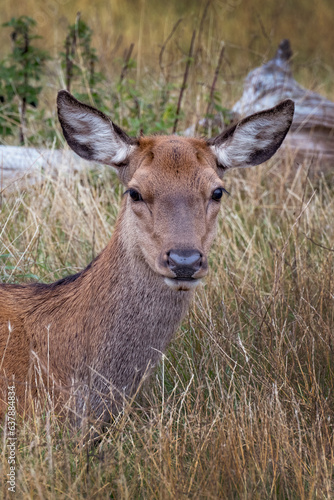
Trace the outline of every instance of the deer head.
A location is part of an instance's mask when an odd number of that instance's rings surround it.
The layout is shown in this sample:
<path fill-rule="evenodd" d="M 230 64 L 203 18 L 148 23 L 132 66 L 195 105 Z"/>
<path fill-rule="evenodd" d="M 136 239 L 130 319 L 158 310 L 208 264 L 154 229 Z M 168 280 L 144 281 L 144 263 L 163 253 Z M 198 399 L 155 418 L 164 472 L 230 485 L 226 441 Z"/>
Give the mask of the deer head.
<path fill-rule="evenodd" d="M 65 90 L 58 93 L 58 113 L 65 137 L 70 147 L 79 155 L 85 159 L 108 165 L 116 169 L 126 187 L 122 221 L 124 238 L 129 249 L 170 287 L 176 290 L 189 290 L 195 287 L 208 271 L 207 257 L 215 234 L 217 217 L 224 192 L 222 178 L 226 171 L 233 168 L 254 166 L 268 160 L 280 146 L 291 125 L 294 111 L 294 103 L 288 99 L 271 109 L 257 113 L 242 120 L 215 138 L 209 140 L 176 136 L 151 136 L 136 138 L 130 137 L 101 112 L 78 101 Z"/>

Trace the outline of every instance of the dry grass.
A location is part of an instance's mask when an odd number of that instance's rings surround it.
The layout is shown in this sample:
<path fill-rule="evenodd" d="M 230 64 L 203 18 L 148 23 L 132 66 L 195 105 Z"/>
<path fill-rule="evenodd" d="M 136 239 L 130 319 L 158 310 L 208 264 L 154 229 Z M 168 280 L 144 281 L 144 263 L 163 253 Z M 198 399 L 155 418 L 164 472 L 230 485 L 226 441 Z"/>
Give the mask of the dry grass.
<path fill-rule="evenodd" d="M 93 442 L 88 423 L 76 433 L 67 422 L 59 419 L 52 403 L 46 399 L 31 415 L 17 420 L 17 494 L 20 498 L 215 499 L 329 499 L 334 497 L 333 471 L 334 372 L 334 306 L 333 262 L 334 254 L 334 206 L 333 175 L 309 176 L 312 164 L 299 165 L 288 159 L 280 164 L 275 160 L 264 166 L 226 176 L 226 187 L 232 194 L 223 200 L 219 231 L 210 258 L 211 272 L 204 287 L 199 290 L 192 308 L 155 374 L 125 412 Z M 105 246 L 113 231 L 122 192 L 115 176 L 106 169 L 48 178 L 34 185 L 25 185 L 3 192 L 0 218 L 0 281 L 27 281 L 34 279 L 50 282 L 81 269 Z M 190 76 L 183 105 L 184 117 L 180 128 L 193 122 L 207 107 L 208 96 L 224 33 L 219 36 L 219 6 L 230 5 L 234 8 L 224 14 L 229 37 L 222 75 L 216 89 L 223 95 L 222 106 L 231 105 L 241 85 L 240 67 L 254 53 L 259 63 L 283 36 L 284 19 L 299 33 L 295 15 L 288 19 L 290 3 L 282 4 L 282 19 L 274 11 L 274 3 L 262 12 L 262 19 L 269 19 L 273 26 L 279 20 L 274 42 L 270 29 L 267 43 L 262 29 L 251 23 L 258 10 L 244 9 L 243 2 L 213 2 L 216 10 L 209 17 Z M 153 31 L 142 29 L 140 73 L 136 67 L 127 75 L 137 80 L 150 98 L 161 89 L 163 78 L 158 69 L 153 75 L 144 64 L 147 47 L 154 50 L 164 41 L 177 17 L 167 18 L 156 45 L 150 46 L 146 37 Z M 305 87 L 325 88 L 329 98 L 333 97 L 333 71 L 320 61 L 315 65 L 310 57 L 307 66 L 299 67 Z M 182 80 L 185 58 L 174 39 L 164 57 L 171 63 L 166 76 L 179 85 Z M 104 27 L 109 21 L 101 6 L 102 28 L 95 40 L 99 50 L 110 46 L 117 34 L 108 35 Z M 318 13 L 317 23 L 326 17 L 330 32 L 317 47 L 324 47 L 333 34 L 329 4 L 322 0 Z M 0 474 L 3 479 L 8 472 L 6 436 L 2 431 Z M 190 22 L 185 33 L 184 51 L 188 51 L 192 26 Z M 234 70 L 233 50 L 241 54 L 241 64 Z M 328 81 L 314 75 L 314 67 L 327 73 Z M 54 113 L 54 94 L 59 85 L 52 80 L 54 88 L 49 112 Z M 0 487 L 0 496 L 9 497 L 4 481 Z M 233 15 L 239 16 L 239 33 L 234 30 Z M 141 2 L 144 25 L 148 2 Z M 59 1 L 57 16 L 68 4 Z M 6 12 L 12 14 L 12 3 L 6 2 Z M 299 37 L 300 47 L 308 34 L 303 26 L 305 36 Z M 107 56 L 102 52 L 102 64 L 106 64 Z M 311 15 L 306 8 L 302 15 Z"/>
<path fill-rule="evenodd" d="M 193 28 L 199 28 L 208 0 L 170 0 L 167 5 L 164 0 L 129 0 L 122 2 L 115 0 L 91 2 L 87 0 L 50 0 L 46 3 L 42 0 L 25 0 L 25 2 L 13 2 L 9 0 L 2 0 L 1 22 L 5 22 L 13 16 L 28 15 L 37 20 L 39 34 L 44 37 L 43 46 L 48 48 L 54 55 L 64 41 L 68 23 L 73 24 L 78 10 L 94 30 L 94 42 L 106 68 L 112 64 L 114 56 L 121 57 L 125 48 L 133 42 L 135 46 L 135 56 L 140 58 L 140 73 L 145 71 L 147 65 L 157 65 L 155 56 L 175 23 L 180 18 L 184 19 L 178 33 L 178 43 L 183 49 L 187 49 Z M 314 73 L 332 62 L 334 8 L 329 0 L 294 0 L 294 2 L 279 2 L 268 0 L 265 4 L 260 0 L 211 0 L 205 19 L 206 28 L 202 40 L 208 50 L 204 52 L 204 57 L 212 57 L 212 53 L 218 43 L 223 39 L 230 48 L 229 57 L 232 61 L 234 72 L 244 66 L 245 72 L 255 62 L 259 63 L 263 57 L 267 57 L 282 38 L 291 37 L 293 46 L 303 61 Z M 11 46 L 7 29 L 0 32 L 1 50 L 5 52 Z M 242 65 L 237 64 L 242 59 Z"/>
<path fill-rule="evenodd" d="M 232 195 L 224 200 L 220 228 L 211 256 L 211 272 L 206 285 L 198 293 L 193 307 L 153 379 L 125 413 L 92 444 L 87 425 L 75 435 L 66 422 L 59 421 L 50 403 L 18 422 L 17 468 L 17 490 L 22 498 L 271 498 L 333 498 L 333 457 L 334 381 L 333 374 L 334 288 L 333 283 L 334 209 L 332 184 L 323 177 L 310 181 L 306 165 L 298 170 L 290 164 L 273 163 L 269 166 L 231 175 L 225 181 Z M 96 252 L 100 251 L 111 234 L 122 192 L 113 174 L 103 171 L 78 174 L 69 179 L 60 177 L 7 196 L 2 207 L 1 254 L 9 253 L 10 257 L 1 259 L 1 276 L 19 279 L 32 273 L 48 281 L 83 267 Z M 6 451 L 3 447 L 1 473 L 6 475 Z"/>

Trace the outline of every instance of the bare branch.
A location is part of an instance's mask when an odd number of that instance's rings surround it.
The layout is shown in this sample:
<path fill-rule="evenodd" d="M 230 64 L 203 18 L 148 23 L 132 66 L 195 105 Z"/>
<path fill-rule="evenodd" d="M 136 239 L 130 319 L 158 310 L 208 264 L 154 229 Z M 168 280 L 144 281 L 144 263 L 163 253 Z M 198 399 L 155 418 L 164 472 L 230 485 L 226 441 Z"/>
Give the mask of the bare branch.
<path fill-rule="evenodd" d="M 134 43 L 131 43 L 129 49 L 126 54 L 123 67 L 121 72 L 120 79 L 120 83 L 122 82 L 126 74 L 127 70 L 129 66 L 129 62 L 131 57 L 134 46 Z"/>
<path fill-rule="evenodd" d="M 214 94 L 215 88 L 219 74 L 224 54 L 225 49 L 225 45 L 222 41 L 221 48 L 221 49 L 217 65 L 215 71 L 214 78 L 211 86 L 209 100 L 206 113 L 206 116 L 208 116 L 211 110 L 211 108 L 214 98 Z"/>
<path fill-rule="evenodd" d="M 173 133 L 175 133 L 176 132 L 178 123 L 181 106 L 182 100 L 188 77 L 189 71 L 190 66 L 192 58 L 194 44 L 196 33 L 195 29 L 192 36 L 192 37 L 186 66 L 182 85 L 180 91 L 177 108 L 175 122 L 174 120 Z"/>
<path fill-rule="evenodd" d="M 202 34 L 204 27 L 205 22 L 209 6 L 210 6 L 211 2 L 211 0 L 208 0 L 204 8 L 203 14 L 201 19 L 199 28 L 198 39 L 196 55 L 197 57 L 197 53 L 201 50 L 201 42 Z"/>
<path fill-rule="evenodd" d="M 163 44 L 160 51 L 159 56 L 159 66 L 162 73 L 164 74 L 164 67 L 162 64 L 163 57 L 167 44 L 170 40 L 175 32 L 182 21 L 182 18 L 180 18 L 175 24 L 172 29 L 172 30 Z"/>
<path fill-rule="evenodd" d="M 334 248 L 329 248 L 319 243 L 315 242 L 312 238 L 308 237 L 305 233 L 302 233 L 305 237 L 315 245 L 325 250 L 332 252 L 334 252 Z"/>

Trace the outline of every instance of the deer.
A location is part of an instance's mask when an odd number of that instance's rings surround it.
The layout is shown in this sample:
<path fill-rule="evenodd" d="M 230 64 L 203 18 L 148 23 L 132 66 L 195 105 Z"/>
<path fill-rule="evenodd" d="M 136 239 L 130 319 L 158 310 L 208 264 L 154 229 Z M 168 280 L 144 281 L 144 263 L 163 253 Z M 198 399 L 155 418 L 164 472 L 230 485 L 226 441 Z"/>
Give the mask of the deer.
<path fill-rule="evenodd" d="M 64 136 L 70 148 L 82 158 L 108 166 L 116 170 L 125 189 L 119 213 L 111 239 L 104 250 L 82 271 L 52 283 L 0 284 L 0 409 L 2 417 L 7 411 L 7 392 L 15 387 L 16 401 L 21 412 L 27 407 L 27 387 L 33 399 L 39 395 L 36 365 L 46 385 L 51 380 L 61 395 L 64 406 L 74 396 L 73 413 L 81 418 L 88 410 L 94 418 L 106 421 L 118 414 L 158 363 L 189 308 L 197 286 L 208 273 L 208 254 L 216 233 L 216 222 L 225 190 L 222 180 L 225 173 L 231 169 L 258 165 L 268 160 L 281 145 L 292 123 L 295 103 L 288 99 L 271 108 L 248 116 L 213 138 L 183 137 L 179 135 L 158 135 L 131 137 L 102 112 L 77 100 L 67 90 L 60 90 L 57 97 L 58 115 Z"/>

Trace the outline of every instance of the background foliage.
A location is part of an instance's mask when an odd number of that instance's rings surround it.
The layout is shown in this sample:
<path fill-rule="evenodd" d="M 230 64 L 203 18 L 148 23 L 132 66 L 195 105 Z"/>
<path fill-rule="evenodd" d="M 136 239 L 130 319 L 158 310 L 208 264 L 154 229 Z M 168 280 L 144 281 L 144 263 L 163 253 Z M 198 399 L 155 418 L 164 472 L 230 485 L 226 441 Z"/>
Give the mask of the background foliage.
<path fill-rule="evenodd" d="M 334 286 L 333 282 L 334 216 L 333 169 L 309 161 L 299 164 L 290 156 L 281 161 L 274 159 L 266 165 L 227 175 L 224 183 L 231 195 L 223 201 L 218 233 L 210 258 L 211 273 L 157 371 L 133 404 L 92 443 L 88 422 L 77 433 L 57 415 L 52 399 L 45 397 L 32 415 L 17 419 L 17 494 L 20 498 L 215 499 L 329 499 L 334 497 L 333 473 L 334 365 Z M 79 2 L 26 0 L 24 6 L 3 0 L 1 22 L 8 22 L 12 16 L 28 15 L 37 21 L 35 47 L 49 52 L 52 60 L 46 61 L 37 108 L 31 107 L 27 120 L 26 145 L 63 146 L 55 111 L 56 90 L 66 87 L 66 39 L 70 50 L 78 11 L 87 27 L 82 29 L 89 51 L 76 42 L 73 61 L 72 91 L 92 104 L 96 103 L 131 133 L 162 131 L 171 132 L 175 122 L 178 101 L 184 86 L 178 130 L 194 123 L 208 111 L 224 113 L 241 96 L 242 80 L 248 70 L 272 56 L 280 39 L 289 37 L 295 52 L 294 73 L 300 83 L 334 100 L 333 79 L 334 8 L 330 0 L 265 2 L 238 0 L 203 2 L 153 2 L 147 0 Z M 48 282 L 82 269 L 105 245 L 112 234 L 123 190 L 113 172 L 94 168 L 69 175 L 61 170 L 56 178 L 45 172 L 34 186 L 24 182 L 1 189 L 0 222 L 0 274 L 2 282 L 41 280 Z M 0 31 L 1 60 L 12 51 L 8 27 Z M 5 479 L 8 469 L 5 435 L 2 428 L 0 474 Z M 212 84 L 224 41 L 225 45 L 218 81 L 212 94 Z M 5 142 L 19 143 L 19 134 L 0 138 Z M 1 481 L 0 496 L 7 497 L 6 481 Z M 90 82 L 92 60 L 97 80 Z M 187 62 L 189 66 L 188 82 L 183 86 Z M 189 57 L 193 31 L 197 34 Z M 9 121 L 9 113 L 2 111 L 2 118 Z"/>
<path fill-rule="evenodd" d="M 55 139 L 54 129 L 56 122 L 54 101 L 57 90 L 68 86 L 68 71 L 73 72 L 70 87 L 76 96 L 109 112 L 117 122 L 135 135 L 141 132 L 172 131 L 177 113 L 179 94 L 189 54 L 190 43 L 194 30 L 195 36 L 190 67 L 180 109 L 178 131 L 194 124 L 209 111 L 213 114 L 218 111 L 226 118 L 226 112 L 240 96 L 244 77 L 248 71 L 272 57 L 281 38 L 290 38 L 294 53 L 294 74 L 299 82 L 330 97 L 333 90 L 333 41 L 334 7 L 329 0 L 268 1 L 264 4 L 258 0 L 213 0 L 169 2 L 142 0 L 84 2 L 61 0 L 28 0 L 22 5 L 3 0 L 1 18 L 7 23 L 13 17 L 28 16 L 37 22 L 32 34 L 42 37 L 33 41 L 34 50 L 47 50 L 51 58 L 41 73 L 46 76 L 37 84 L 43 88 L 37 109 L 28 109 L 26 120 L 27 132 L 24 139 L 26 145 L 52 144 Z M 20 121 L 20 109 L 15 113 L 7 101 L 0 108 L 0 125 L 8 131 Z M 0 60 L 6 59 L 13 47 L 9 28 L 0 30 Z M 215 74 L 222 50 L 222 43 L 224 48 L 215 89 L 211 92 Z M 18 140 L 8 136 L 4 139 L 11 144 Z"/>

